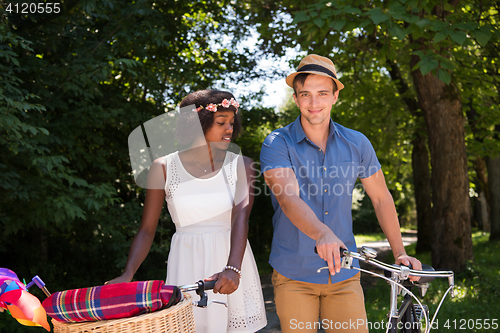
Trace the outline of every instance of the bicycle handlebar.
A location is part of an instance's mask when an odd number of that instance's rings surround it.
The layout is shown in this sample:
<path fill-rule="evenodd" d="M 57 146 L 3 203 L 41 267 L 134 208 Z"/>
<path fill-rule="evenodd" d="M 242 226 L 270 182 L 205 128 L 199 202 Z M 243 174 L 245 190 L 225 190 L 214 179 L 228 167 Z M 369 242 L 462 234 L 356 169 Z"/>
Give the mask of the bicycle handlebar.
<path fill-rule="evenodd" d="M 205 280 L 200 280 L 194 284 L 186 285 L 179 286 L 179 289 L 183 292 L 196 291 L 198 294 L 198 291 L 211 290 L 213 289 L 217 280 L 203 281 Z"/>
<path fill-rule="evenodd" d="M 423 281 L 418 283 L 425 283 L 430 281 L 434 278 L 448 278 L 449 287 L 454 287 L 454 271 L 415 270 L 403 265 L 393 265 L 385 263 L 375 259 L 376 251 L 367 247 L 362 247 L 361 253 L 348 251 L 344 249 L 341 253 L 344 260 L 342 267 L 349 268 L 345 265 L 351 265 L 349 258 L 353 258 L 359 260 L 395 274 L 395 276 L 401 280 L 405 280 L 410 276 L 417 276 L 423 278 Z M 450 296 L 454 298 L 453 288 L 451 288 Z"/>
<path fill-rule="evenodd" d="M 418 276 L 424 279 L 420 283 L 430 282 L 434 278 L 448 278 L 449 286 L 454 286 L 454 271 L 415 270 L 403 265 L 394 265 L 385 263 L 376 259 L 377 251 L 371 248 L 362 246 L 360 253 L 341 248 L 341 256 L 343 260 L 341 267 L 349 269 L 352 267 L 352 259 L 356 259 L 384 270 L 392 273 L 401 280 L 406 280 L 410 276 Z M 451 297 L 454 297 L 453 288 L 452 288 L 450 293 Z M 317 270 L 319 272 L 323 269 L 329 268 L 327 267 L 323 267 Z M 317 254 L 317 250 L 315 247 L 315 251 Z"/>
<path fill-rule="evenodd" d="M 386 280 L 391 283 L 391 294 L 390 311 L 388 314 L 389 320 L 389 324 L 396 324 L 402 320 L 402 316 L 408 311 L 408 305 L 413 303 L 406 298 L 408 294 L 416 300 L 425 318 L 425 333 L 429 333 L 437 314 L 446 296 L 450 291 L 450 296 L 454 298 L 454 275 L 453 271 L 435 271 L 431 266 L 425 265 L 423 270 L 416 270 L 403 265 L 391 265 L 375 259 L 377 255 L 377 251 L 368 247 L 362 247 L 359 252 L 352 252 L 342 248 L 340 250 L 340 254 L 343 259 L 341 263 L 341 268 L 351 269 L 355 269 L 377 276 Z M 413 283 L 418 287 L 422 297 L 425 295 L 428 287 L 428 282 L 435 277 L 444 278 L 448 278 L 449 287 L 443 296 L 429 326 L 429 318 L 424 306 L 410 290 Z M 379 268 L 383 269 L 386 276 L 367 270 L 357 267 L 352 267 L 352 259 L 356 259 Z M 406 290 L 405 300 L 399 311 L 397 308 L 397 296 L 403 289 Z M 408 279 L 410 275 L 421 277 L 422 281 L 414 282 L 406 282 L 402 284 L 402 281 Z M 328 267 L 323 267 L 317 270 L 318 274 L 322 269 L 328 269 Z M 391 329 L 388 325 L 387 332 Z M 314 252 L 318 253 L 316 247 Z"/>
<path fill-rule="evenodd" d="M 419 284 L 428 283 L 432 282 L 435 278 L 434 276 L 426 276 L 424 277 L 420 277 L 420 279 L 418 281 Z M 435 272 L 434 268 L 432 266 L 424 264 L 422 264 L 422 271 L 431 272 Z M 390 271 L 386 270 L 384 270 L 384 275 L 389 278 L 393 275 L 392 274 Z M 397 267 L 396 268 L 400 267 L 400 266 L 393 264 L 393 267 Z M 408 267 L 411 269 L 412 269 L 411 263 Z"/>
<path fill-rule="evenodd" d="M 204 281 L 205 286 L 205 290 L 212 290 L 214 287 L 217 281 L 218 280 L 213 280 L 209 281 Z"/>

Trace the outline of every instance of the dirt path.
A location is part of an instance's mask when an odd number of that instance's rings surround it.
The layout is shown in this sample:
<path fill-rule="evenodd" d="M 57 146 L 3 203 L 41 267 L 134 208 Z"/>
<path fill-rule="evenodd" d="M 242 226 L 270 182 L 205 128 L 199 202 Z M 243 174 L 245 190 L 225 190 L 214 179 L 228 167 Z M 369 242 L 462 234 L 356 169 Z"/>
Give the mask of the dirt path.
<path fill-rule="evenodd" d="M 275 333 L 281 332 L 278 316 L 276 314 L 276 310 L 274 302 L 273 286 L 271 280 L 271 275 L 262 275 L 261 279 L 268 323 L 266 327 L 258 332 Z M 378 251 L 377 259 L 384 261 L 390 253 L 390 246 L 386 239 L 381 241 L 358 244 L 359 247 L 364 246 L 368 246 Z M 369 274 L 362 273 L 361 278 L 361 282 L 363 289 L 370 288 L 376 283 L 377 278 Z M 403 241 L 405 246 L 409 245 L 417 241 L 416 231 L 403 234 Z M 373 266 L 368 267 L 361 264 L 361 268 L 367 268 L 371 270 Z M 318 333 L 324 332 L 324 330 L 319 330 Z"/>

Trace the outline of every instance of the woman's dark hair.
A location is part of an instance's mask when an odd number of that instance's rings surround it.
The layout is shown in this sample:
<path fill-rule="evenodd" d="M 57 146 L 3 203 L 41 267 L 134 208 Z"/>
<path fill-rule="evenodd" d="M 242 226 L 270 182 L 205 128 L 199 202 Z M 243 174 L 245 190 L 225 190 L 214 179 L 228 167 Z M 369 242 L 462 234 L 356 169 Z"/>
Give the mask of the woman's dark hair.
<path fill-rule="evenodd" d="M 177 134 L 177 138 L 179 141 L 187 144 L 186 140 L 190 141 L 189 128 L 192 128 L 190 124 L 198 117 L 204 135 L 214 124 L 214 113 L 205 108 L 210 104 L 220 104 L 225 99 L 229 100 L 235 97 L 230 92 L 217 90 L 208 89 L 196 91 L 186 96 L 181 102 L 179 106 L 181 108 L 192 105 L 196 108 L 203 106 L 203 108 L 198 112 L 189 110 L 180 115 L 176 130 Z M 232 138 L 237 138 L 242 130 L 240 115 L 236 113 L 237 109 L 231 104 L 227 109 L 219 105 L 216 111 L 233 111 L 235 114 L 233 129 Z"/>

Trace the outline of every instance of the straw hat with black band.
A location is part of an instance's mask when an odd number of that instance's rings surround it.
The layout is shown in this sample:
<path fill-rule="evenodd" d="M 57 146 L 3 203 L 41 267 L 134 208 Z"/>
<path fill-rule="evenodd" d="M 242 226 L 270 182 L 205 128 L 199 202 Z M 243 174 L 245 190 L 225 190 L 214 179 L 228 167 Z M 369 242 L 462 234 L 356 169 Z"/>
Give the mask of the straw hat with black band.
<path fill-rule="evenodd" d="M 303 73 L 307 73 L 330 77 L 335 81 L 338 90 L 344 89 L 344 86 L 337 78 L 335 67 L 332 61 L 328 58 L 314 54 L 310 54 L 303 58 L 299 64 L 297 71 L 289 75 L 286 79 L 287 85 L 293 88 L 293 82 L 296 75 Z"/>

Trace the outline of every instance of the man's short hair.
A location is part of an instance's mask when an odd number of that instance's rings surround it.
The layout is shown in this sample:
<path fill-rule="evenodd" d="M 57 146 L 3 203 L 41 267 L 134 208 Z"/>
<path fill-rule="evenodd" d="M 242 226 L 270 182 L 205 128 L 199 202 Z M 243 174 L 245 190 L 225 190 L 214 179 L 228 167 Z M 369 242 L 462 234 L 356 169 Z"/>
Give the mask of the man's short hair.
<path fill-rule="evenodd" d="M 306 80 L 309 75 L 315 75 L 311 73 L 301 73 L 297 75 L 296 75 L 294 79 L 293 84 L 294 94 L 297 95 L 297 84 L 304 85 Z M 336 83 L 332 78 L 333 86 L 333 93 L 334 93 L 338 90 L 337 87 Z"/>

